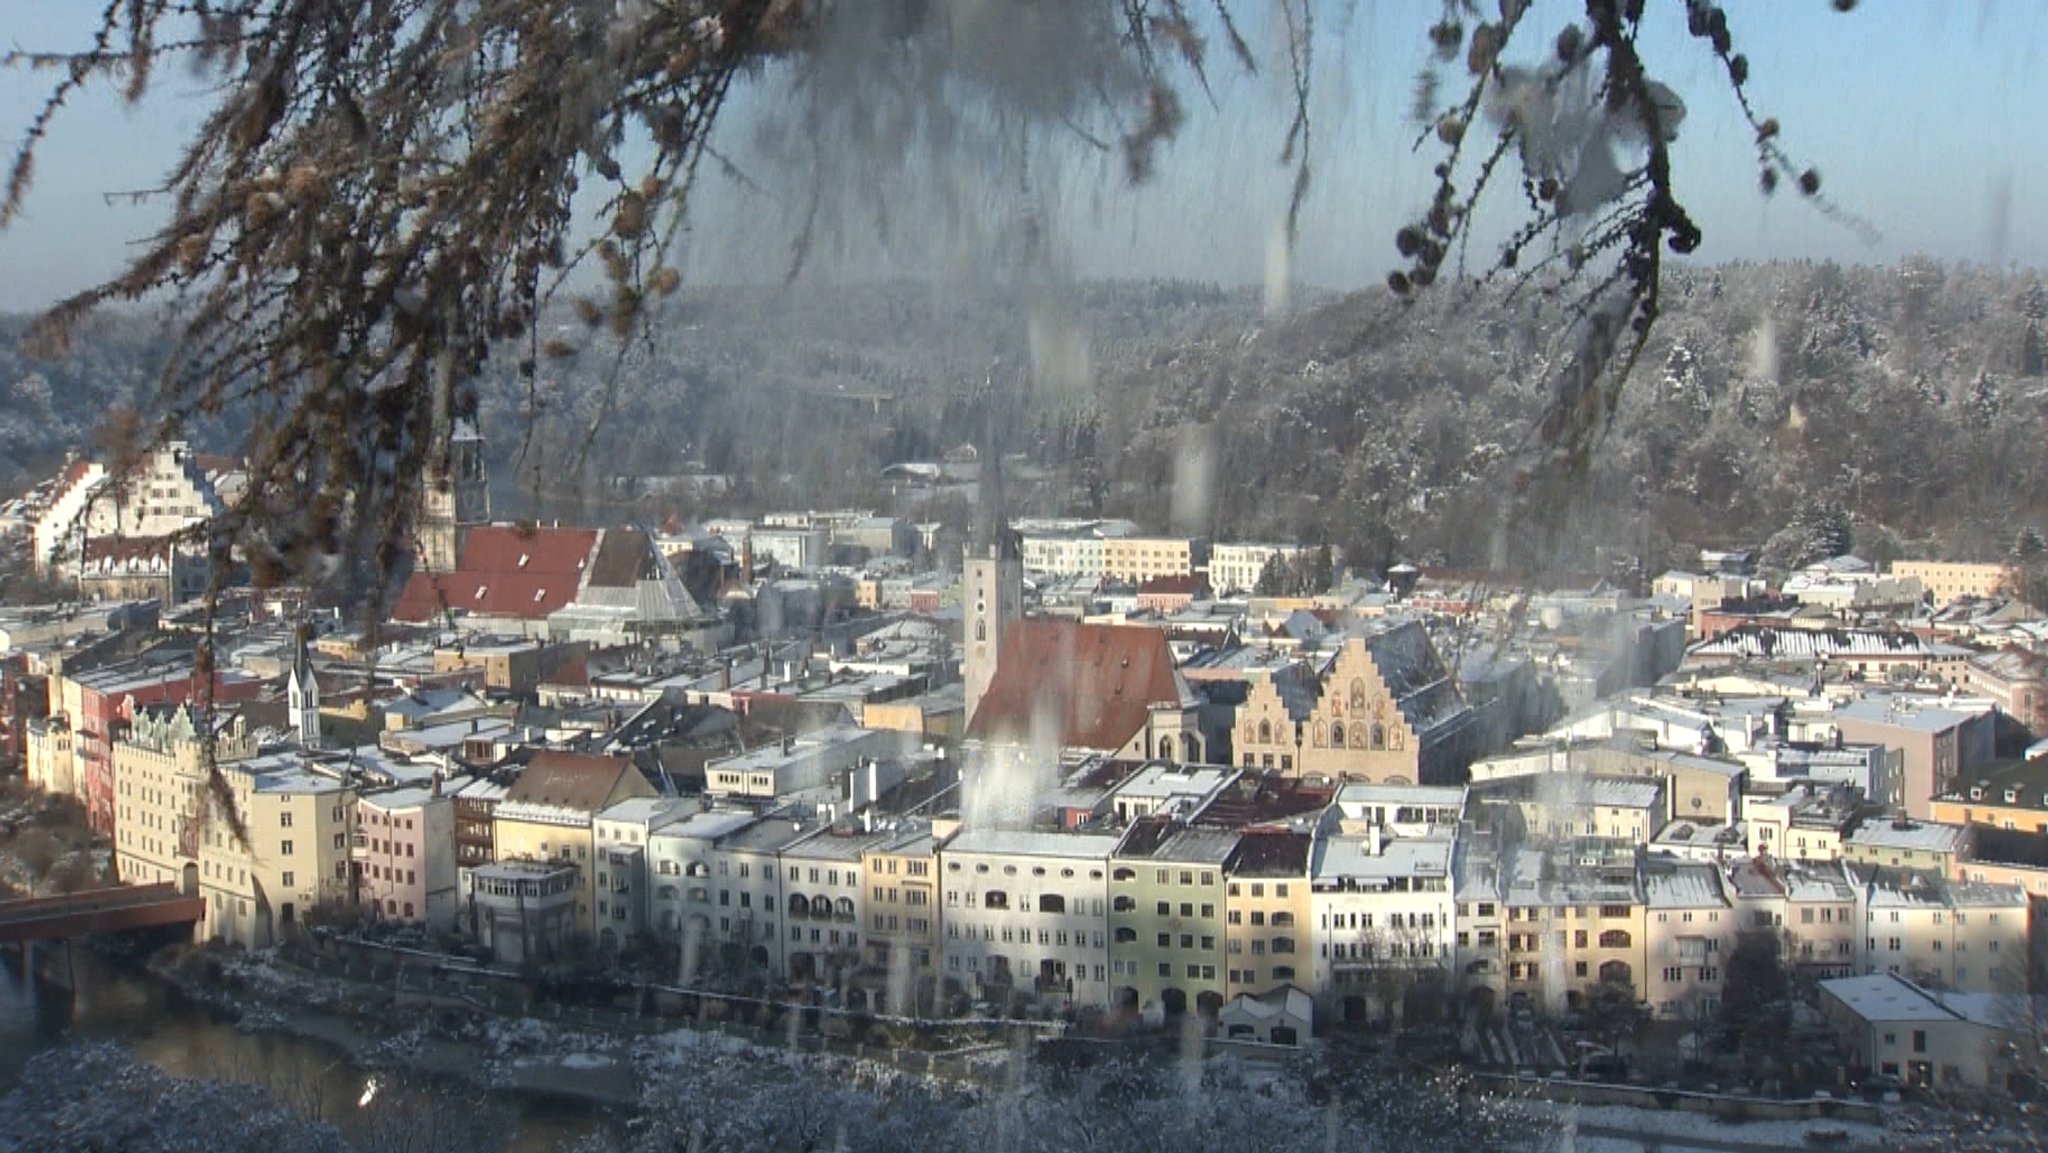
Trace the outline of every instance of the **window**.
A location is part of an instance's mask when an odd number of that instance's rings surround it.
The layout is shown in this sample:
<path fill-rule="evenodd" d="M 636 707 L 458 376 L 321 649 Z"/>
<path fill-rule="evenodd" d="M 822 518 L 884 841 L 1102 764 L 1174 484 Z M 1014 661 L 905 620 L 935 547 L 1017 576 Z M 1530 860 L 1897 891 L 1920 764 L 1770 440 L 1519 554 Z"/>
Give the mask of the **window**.
<path fill-rule="evenodd" d="M 287 871 L 281 874 L 281 883 L 283 887 L 288 889 L 295 886 L 295 873 Z"/>
<path fill-rule="evenodd" d="M 288 856 L 293 855 L 294 845 L 291 840 L 284 840 L 280 842 L 280 855 Z"/>
<path fill-rule="evenodd" d="M 288 810 L 280 812 L 280 827 L 289 828 L 293 826 L 293 813 Z"/>

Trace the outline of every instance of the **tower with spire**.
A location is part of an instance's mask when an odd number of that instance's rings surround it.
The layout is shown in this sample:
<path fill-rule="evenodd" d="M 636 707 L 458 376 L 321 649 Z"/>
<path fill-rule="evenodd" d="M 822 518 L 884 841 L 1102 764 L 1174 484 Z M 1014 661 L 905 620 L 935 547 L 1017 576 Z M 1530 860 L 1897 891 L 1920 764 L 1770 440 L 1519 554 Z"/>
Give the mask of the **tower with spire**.
<path fill-rule="evenodd" d="M 319 686 L 310 661 L 307 631 L 302 625 L 296 632 L 294 659 L 287 686 L 287 720 L 302 749 L 319 749 L 321 740 L 320 721 Z"/>
<path fill-rule="evenodd" d="M 996 673 L 1007 623 L 1022 616 L 1022 563 L 1016 535 L 1010 528 L 1003 487 L 997 397 L 992 370 L 986 402 L 987 422 L 980 449 L 980 484 L 978 516 L 963 558 L 963 614 L 964 648 L 962 671 L 965 694 L 965 716 L 970 722 Z"/>

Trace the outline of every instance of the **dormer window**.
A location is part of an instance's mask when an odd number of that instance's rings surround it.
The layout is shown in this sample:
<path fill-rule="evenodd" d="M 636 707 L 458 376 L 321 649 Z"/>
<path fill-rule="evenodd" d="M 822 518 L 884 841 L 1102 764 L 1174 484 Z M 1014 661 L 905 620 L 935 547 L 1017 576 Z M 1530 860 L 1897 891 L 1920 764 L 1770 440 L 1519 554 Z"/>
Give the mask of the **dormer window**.
<path fill-rule="evenodd" d="M 517 562 L 517 567 L 522 569 L 526 567 L 529 562 L 530 558 L 529 554 L 521 553 Z"/>
<path fill-rule="evenodd" d="M 1969 791 L 1969 796 L 1972 801 L 1982 801 L 1984 789 L 1977 786 L 1972 786 Z"/>

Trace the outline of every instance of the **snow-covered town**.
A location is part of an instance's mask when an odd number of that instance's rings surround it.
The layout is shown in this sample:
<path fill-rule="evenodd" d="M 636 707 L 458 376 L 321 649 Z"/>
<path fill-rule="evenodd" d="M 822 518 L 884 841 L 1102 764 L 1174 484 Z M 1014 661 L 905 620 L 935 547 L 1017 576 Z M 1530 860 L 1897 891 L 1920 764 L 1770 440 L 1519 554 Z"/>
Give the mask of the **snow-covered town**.
<path fill-rule="evenodd" d="M 1587 1106 L 1738 1101 L 1761 1117 L 1882 1125 L 1885 1103 L 2024 1098 L 2039 1074 L 2035 903 L 2048 895 L 2048 760 L 2034 744 L 2048 620 L 2018 598 L 2012 564 L 1872 567 L 1844 553 L 1772 578 L 1732 550 L 1629 591 L 1611 584 L 1495 592 L 1480 573 L 1331 572 L 1319 593 L 1259 592 L 1316 550 L 1145 536 L 1100 523 L 1010 521 L 992 461 L 983 516 L 957 566 L 898 576 L 919 526 L 858 514 L 789 514 L 677 533 L 491 522 L 458 482 L 439 530 L 450 566 L 416 570 L 376 629 L 360 630 L 292 589 L 235 589 L 205 622 L 168 564 L 108 585 L 89 555 L 178 555 L 177 537 L 91 524 L 104 472 L 72 465 L 23 514 L 50 574 L 98 598 L 4 612 L 8 751 L 32 791 L 73 802 L 109 881 L 187 899 L 196 957 L 225 959 L 251 1020 L 351 995 L 308 996 L 291 973 L 460 990 L 522 1014 L 597 1003 L 786 1031 L 882 1052 L 944 1036 L 1146 1046 L 1152 1039 L 1250 1065 L 1285 1066 L 1294 1054 L 1386 1047 L 1512 1096 L 1525 1083 L 1600 1087 Z M 234 473 L 170 448 L 153 468 L 187 487 L 160 498 L 204 516 Z M 605 1056 L 568 1041 L 538 1055 L 552 1076 L 623 1069 L 638 1025 Z M 44 864 L 35 894 L 93 888 Z M 812 564 L 783 563 L 788 538 L 814 541 Z"/>
<path fill-rule="evenodd" d="M 2048 336 L 2048 154 L 2037 148 L 2048 9 L 1685 0 L 948 0 L 0 0 L 0 769 L 0 1153 L 959 1153 L 1769 1153 L 2048 1150 Z"/>

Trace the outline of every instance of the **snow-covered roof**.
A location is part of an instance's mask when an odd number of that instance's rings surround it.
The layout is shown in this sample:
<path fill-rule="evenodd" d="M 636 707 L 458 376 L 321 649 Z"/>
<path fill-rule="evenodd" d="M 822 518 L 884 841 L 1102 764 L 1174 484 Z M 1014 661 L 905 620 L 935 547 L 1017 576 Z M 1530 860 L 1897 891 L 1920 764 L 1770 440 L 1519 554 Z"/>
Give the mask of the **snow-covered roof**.
<path fill-rule="evenodd" d="M 1370 838 L 1348 835 L 1333 837 L 1321 837 L 1316 840 L 1310 868 L 1312 882 L 1335 883 L 1347 878 L 1371 881 L 1403 877 L 1446 877 L 1450 871 L 1453 843 L 1449 837 L 1401 838 L 1384 841 L 1378 854 L 1371 852 Z"/>
<path fill-rule="evenodd" d="M 1859 824 L 1845 839 L 1845 845 L 1870 848 L 1955 853 L 1962 848 L 1967 832 L 1962 826 L 1915 820 L 1868 820 Z"/>
<path fill-rule="evenodd" d="M 2015 1009 L 2024 1009 L 2024 1002 L 2018 998 L 1996 994 L 1974 994 L 1930 991 L 1894 974 L 1882 973 L 1820 981 L 1820 989 L 1867 1023 L 1951 1022 L 1972 1024 L 1989 1028 L 2005 1028 Z"/>
<path fill-rule="evenodd" d="M 1650 907 L 1664 909 L 1726 907 L 1728 902 L 1718 869 L 1708 864 L 1679 864 L 1667 870 L 1661 868 L 1648 870 L 1644 876 L 1645 901 Z"/>
<path fill-rule="evenodd" d="M 1120 836 L 1109 835 L 1002 829 L 963 829 L 945 847 L 943 852 L 948 855 L 957 854 L 1031 856 L 1097 860 L 1106 860 L 1119 844 Z"/>
<path fill-rule="evenodd" d="M 1313 1010 L 1313 1001 L 1305 992 L 1291 985 L 1284 985 L 1261 996 L 1241 994 L 1225 1005 L 1219 1014 L 1247 1018 L 1254 1021 L 1267 1022 L 1288 1018 L 1310 1021 Z"/>

